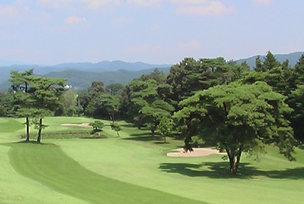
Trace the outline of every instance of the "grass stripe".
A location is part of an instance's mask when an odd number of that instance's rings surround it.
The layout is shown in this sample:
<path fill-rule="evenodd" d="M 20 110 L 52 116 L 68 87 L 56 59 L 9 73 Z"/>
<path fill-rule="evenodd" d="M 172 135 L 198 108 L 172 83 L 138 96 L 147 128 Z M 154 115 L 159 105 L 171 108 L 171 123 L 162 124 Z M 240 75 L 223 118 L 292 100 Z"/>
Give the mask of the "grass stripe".
<path fill-rule="evenodd" d="M 9 157 L 12 165 L 17 172 L 25 176 L 35 180 L 55 190 L 92 203 L 104 203 L 108 204 L 113 203 L 122 203 L 126 204 L 130 203 L 164 203 L 168 204 L 189 203 L 194 204 L 203 202 L 197 201 L 151 189 L 118 181 L 92 172 L 86 169 L 69 157 L 61 150 L 59 146 L 52 144 L 44 144 L 40 145 L 35 143 L 25 143 L 13 143 L 9 145 L 11 149 L 9 152 Z"/>

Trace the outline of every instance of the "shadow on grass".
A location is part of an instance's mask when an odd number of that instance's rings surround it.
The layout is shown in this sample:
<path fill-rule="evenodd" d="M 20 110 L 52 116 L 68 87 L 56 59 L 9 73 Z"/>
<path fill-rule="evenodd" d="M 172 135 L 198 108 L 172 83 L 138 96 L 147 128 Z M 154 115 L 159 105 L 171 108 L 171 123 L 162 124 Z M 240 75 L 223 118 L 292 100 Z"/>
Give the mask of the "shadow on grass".
<path fill-rule="evenodd" d="M 122 124 L 119 126 L 123 127 L 128 128 L 132 128 L 136 127 L 132 124 Z"/>
<path fill-rule="evenodd" d="M 89 136 L 83 137 L 79 137 L 79 139 L 106 139 L 107 137 L 102 135 L 100 136 Z"/>
<path fill-rule="evenodd" d="M 304 179 L 304 167 L 300 167 L 291 169 L 281 170 L 272 170 L 266 171 L 260 170 L 252 166 L 248 163 L 241 163 L 239 167 L 239 172 L 236 174 L 231 174 L 229 171 L 229 162 L 204 162 L 201 164 L 177 163 L 164 163 L 160 164 L 159 169 L 165 172 L 170 173 L 176 173 L 192 177 L 205 177 L 222 179 L 223 178 L 240 179 L 249 178 L 253 178 L 257 176 L 264 176 L 269 178 L 280 179 Z"/>
<path fill-rule="evenodd" d="M 154 137 L 148 135 L 147 137 L 145 133 L 144 136 L 132 137 L 128 138 L 124 138 L 124 140 L 135 141 L 154 141 L 158 142 L 162 139 L 156 136 Z"/>
<path fill-rule="evenodd" d="M 55 146 L 55 144 L 53 143 L 46 143 L 42 142 L 40 143 L 34 140 L 30 140 L 30 141 L 23 140 L 23 141 L 12 142 L 6 143 L 1 143 L 0 145 L 9 146 L 21 144 L 25 144 L 36 145 L 42 145 Z"/>

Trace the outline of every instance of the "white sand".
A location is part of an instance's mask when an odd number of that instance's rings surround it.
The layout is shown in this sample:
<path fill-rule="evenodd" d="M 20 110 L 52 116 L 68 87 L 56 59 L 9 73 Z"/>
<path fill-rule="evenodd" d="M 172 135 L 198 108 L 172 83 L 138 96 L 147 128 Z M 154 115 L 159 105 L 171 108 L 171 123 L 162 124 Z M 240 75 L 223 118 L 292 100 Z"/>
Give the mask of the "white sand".
<path fill-rule="evenodd" d="M 61 126 L 70 126 L 85 127 L 92 127 L 88 124 L 90 123 L 75 124 L 76 123 L 63 123 L 65 124 L 61 124 Z"/>
<path fill-rule="evenodd" d="M 173 150 L 174 152 L 167 153 L 167 156 L 172 157 L 198 157 L 207 156 L 213 154 L 225 154 L 227 153 L 223 153 L 219 152 L 219 150 L 208 148 L 193 148 L 193 151 L 191 152 L 185 152 L 183 148 L 178 148 L 180 149 L 175 149 Z"/>

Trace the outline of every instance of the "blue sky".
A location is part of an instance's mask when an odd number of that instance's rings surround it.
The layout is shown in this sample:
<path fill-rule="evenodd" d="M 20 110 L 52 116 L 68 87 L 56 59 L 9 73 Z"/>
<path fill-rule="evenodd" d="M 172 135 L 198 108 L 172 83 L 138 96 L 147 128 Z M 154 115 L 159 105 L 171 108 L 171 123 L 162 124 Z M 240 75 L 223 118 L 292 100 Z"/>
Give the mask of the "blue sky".
<path fill-rule="evenodd" d="M 141 61 L 151 63 L 176 63 L 188 56 L 198 58 L 223 56 L 226 60 L 243 58 L 259 54 L 264 54 L 269 50 L 275 53 L 287 53 L 304 50 L 304 27 L 302 21 L 304 17 L 304 0 L 284 0 L 14 0 L 0 0 L 0 59 L 35 64 L 54 64 L 66 62 L 95 62 L 107 60 Z"/>

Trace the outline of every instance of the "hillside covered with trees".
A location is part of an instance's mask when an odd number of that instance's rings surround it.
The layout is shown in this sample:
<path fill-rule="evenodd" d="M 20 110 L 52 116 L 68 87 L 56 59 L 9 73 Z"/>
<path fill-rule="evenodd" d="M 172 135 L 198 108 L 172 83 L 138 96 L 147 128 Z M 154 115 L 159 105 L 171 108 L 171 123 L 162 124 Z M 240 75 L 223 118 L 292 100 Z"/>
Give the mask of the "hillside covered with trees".
<path fill-rule="evenodd" d="M 71 89 L 64 89 L 65 79 L 32 76 L 32 71 L 18 72 L 11 72 L 10 81 L 14 84 L 8 91 L 1 93 L 0 108 L 0 116 L 26 117 L 26 121 L 33 121 L 41 131 L 45 127 L 42 122 L 42 118 L 47 115 L 68 116 L 77 116 L 83 115 L 96 118 L 111 119 L 114 128 L 115 121 L 123 119 L 132 122 L 137 128 L 148 128 L 153 138 L 156 134 L 164 135 L 173 134 L 185 136 L 185 151 L 191 151 L 193 146 L 207 144 L 214 146 L 227 153 L 231 172 L 237 172 L 243 151 L 254 155 L 262 152 L 265 146 L 271 144 L 277 146 L 280 152 L 289 160 L 293 160 L 294 147 L 304 140 L 303 134 L 304 108 L 303 100 L 304 96 L 304 54 L 300 57 L 294 67 L 290 65 L 288 59 L 282 63 L 278 61 L 272 53 L 268 52 L 265 58 L 256 57 L 254 70 L 245 62 L 238 64 L 233 61 L 227 61 L 223 58 L 207 59 L 200 59 L 186 58 L 171 67 L 169 74 L 165 74 L 157 69 L 148 74 L 144 74 L 125 85 L 115 83 L 105 86 L 103 81 L 94 81 L 86 91 L 79 91 Z"/>

